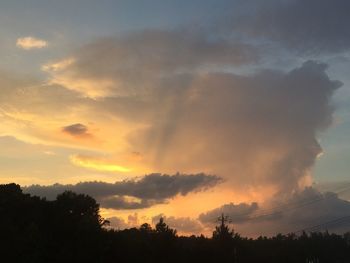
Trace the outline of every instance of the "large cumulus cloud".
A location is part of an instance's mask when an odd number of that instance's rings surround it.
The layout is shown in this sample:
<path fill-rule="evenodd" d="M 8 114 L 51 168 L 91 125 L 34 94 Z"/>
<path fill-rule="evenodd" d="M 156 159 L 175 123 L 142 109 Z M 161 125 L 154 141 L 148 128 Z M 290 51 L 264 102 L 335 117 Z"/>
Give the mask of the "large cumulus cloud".
<path fill-rule="evenodd" d="M 186 32 L 143 31 L 116 39 L 110 38 L 99 40 L 82 48 L 61 68 L 52 70 L 47 66 L 52 79 L 68 89 L 77 90 L 85 96 L 95 98 L 87 103 L 96 112 L 106 112 L 115 118 L 126 120 L 132 128 L 126 137 L 130 152 L 138 152 L 143 156 L 142 162 L 152 170 L 170 173 L 178 171 L 193 172 L 202 171 L 228 178 L 234 188 L 239 184 L 241 189 L 269 186 L 276 192 L 288 193 L 309 181 L 308 176 L 317 156 L 322 150 L 317 140 L 317 134 L 331 124 L 333 108 L 331 104 L 331 97 L 341 83 L 330 79 L 326 73 L 327 65 L 313 61 L 308 61 L 288 72 L 273 70 L 262 70 L 247 74 L 235 74 L 234 67 L 244 62 L 252 62 L 255 56 L 247 55 L 250 46 L 230 40 L 192 35 Z"/>
<path fill-rule="evenodd" d="M 263 71 L 253 75 L 245 76 L 228 73 L 209 73 L 195 75 L 190 84 L 156 92 L 157 109 L 162 110 L 161 115 L 156 112 L 150 126 L 130 136 L 130 142 L 139 151 L 149 157 L 149 161 L 157 164 L 159 169 L 199 169 L 229 178 L 234 186 L 257 185 L 261 186 L 272 185 L 283 191 L 296 189 L 308 174 L 318 154 L 322 151 L 317 139 L 317 133 L 331 124 L 333 108 L 330 99 L 334 91 L 341 85 L 339 82 L 330 80 L 325 72 L 327 65 L 311 61 L 287 73 L 276 71 Z"/>

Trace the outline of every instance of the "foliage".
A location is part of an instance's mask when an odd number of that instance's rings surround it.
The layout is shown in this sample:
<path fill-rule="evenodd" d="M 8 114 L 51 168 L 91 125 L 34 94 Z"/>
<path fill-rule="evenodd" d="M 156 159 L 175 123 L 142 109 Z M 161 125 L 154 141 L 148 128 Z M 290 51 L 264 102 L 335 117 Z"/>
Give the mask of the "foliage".
<path fill-rule="evenodd" d="M 57 196 L 56 200 L 50 201 L 37 197 L 22 193 L 20 186 L 15 184 L 0 185 L 0 244 L 1 262 L 34 262 L 38 263 L 75 262 L 107 263 L 112 262 L 237 262 L 243 263 L 258 262 L 284 262 L 288 263 L 301 262 L 330 262 L 335 263 L 350 262 L 350 233 L 339 235 L 327 233 L 309 233 L 282 235 L 280 234 L 274 237 L 260 237 L 256 239 L 249 239 L 241 237 L 228 227 L 226 217 L 221 216 L 219 224 L 214 230 L 212 238 L 201 236 L 192 236 L 188 237 L 178 236 L 175 230 L 170 228 L 162 217 L 153 229 L 150 224 L 144 224 L 137 228 L 117 230 L 102 227 L 106 222 L 99 216 L 99 206 L 94 199 L 89 196 L 67 191 Z"/>

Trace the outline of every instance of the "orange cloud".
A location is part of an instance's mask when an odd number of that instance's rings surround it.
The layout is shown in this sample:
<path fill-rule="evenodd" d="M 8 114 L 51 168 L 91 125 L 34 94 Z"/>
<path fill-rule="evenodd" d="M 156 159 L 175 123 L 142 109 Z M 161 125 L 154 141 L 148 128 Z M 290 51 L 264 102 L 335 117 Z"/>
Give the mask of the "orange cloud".
<path fill-rule="evenodd" d="M 76 155 L 72 155 L 71 157 L 70 155 L 70 160 L 74 165 L 82 167 L 89 169 L 100 170 L 98 171 L 117 172 L 130 172 L 132 169 L 129 168 L 124 166 L 115 164 L 110 161 L 106 161 L 99 158 L 89 157 L 91 156 Z"/>
<path fill-rule="evenodd" d="M 47 47 L 48 43 L 47 41 L 40 39 L 32 37 L 24 37 L 22 38 L 18 38 L 16 44 L 17 47 L 27 50 L 34 49 L 38 49 L 42 48 Z"/>

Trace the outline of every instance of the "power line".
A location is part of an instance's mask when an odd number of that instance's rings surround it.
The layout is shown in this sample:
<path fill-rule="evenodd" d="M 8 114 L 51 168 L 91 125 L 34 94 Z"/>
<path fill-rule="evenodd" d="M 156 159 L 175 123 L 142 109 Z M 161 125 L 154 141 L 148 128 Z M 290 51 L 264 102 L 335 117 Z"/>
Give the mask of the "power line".
<path fill-rule="evenodd" d="M 274 207 L 269 209 L 261 210 L 260 213 L 250 217 L 246 218 L 241 217 L 248 216 L 252 213 L 250 212 L 242 213 L 233 217 L 230 217 L 230 223 L 233 221 L 237 220 L 246 221 L 251 221 L 265 218 L 278 215 L 278 214 L 282 214 L 282 212 L 290 211 L 293 210 L 313 204 L 331 198 L 331 196 L 325 196 L 321 194 L 321 195 L 316 198 L 312 199 L 303 199 L 296 202 L 286 204 L 277 206 Z M 343 193 L 349 190 L 350 190 L 350 186 L 342 186 L 332 190 L 333 193 L 338 194 Z M 284 231 L 278 231 L 281 232 L 286 232 Z"/>
<path fill-rule="evenodd" d="M 347 222 L 348 221 L 350 221 L 350 215 L 348 216 L 346 216 L 331 220 L 320 224 L 316 225 L 301 229 L 297 231 L 292 232 L 294 233 L 309 232 L 314 231 L 318 229 L 323 229 L 328 227 L 329 226 L 335 225 Z"/>
<path fill-rule="evenodd" d="M 250 220 L 254 220 L 276 215 L 284 211 L 294 210 L 303 207 L 319 202 L 325 200 L 329 199 L 331 197 L 325 197 L 322 193 L 319 197 L 311 199 L 305 199 L 307 198 L 298 201 L 298 202 L 289 203 L 273 207 L 268 209 L 260 210 L 260 213 L 245 219 L 243 219 L 247 221 Z M 229 218 L 233 221 L 236 219 L 240 219 L 245 216 L 247 216 L 251 214 L 251 212 L 246 212 Z M 339 187 L 337 192 L 333 191 L 333 193 L 338 194 L 345 192 L 350 190 L 350 186 L 346 187 L 340 188 Z M 288 209 L 286 208 L 291 207 Z"/>

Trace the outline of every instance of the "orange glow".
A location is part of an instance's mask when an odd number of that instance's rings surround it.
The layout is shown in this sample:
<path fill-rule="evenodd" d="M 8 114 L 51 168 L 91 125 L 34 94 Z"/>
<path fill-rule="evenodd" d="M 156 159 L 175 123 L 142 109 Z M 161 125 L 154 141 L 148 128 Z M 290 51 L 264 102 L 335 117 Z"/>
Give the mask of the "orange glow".
<path fill-rule="evenodd" d="M 71 161 L 74 165 L 86 168 L 91 169 L 102 171 L 113 172 L 130 172 L 131 170 L 129 168 L 103 161 L 103 160 L 98 159 L 94 159 L 86 156 L 73 155 L 69 157 Z"/>

